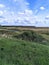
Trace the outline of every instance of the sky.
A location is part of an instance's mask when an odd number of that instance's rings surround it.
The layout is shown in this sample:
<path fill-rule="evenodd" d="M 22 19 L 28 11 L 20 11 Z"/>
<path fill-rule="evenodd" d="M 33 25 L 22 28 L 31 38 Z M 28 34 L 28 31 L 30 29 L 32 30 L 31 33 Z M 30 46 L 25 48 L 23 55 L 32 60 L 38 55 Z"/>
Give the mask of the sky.
<path fill-rule="evenodd" d="M 9 25 L 22 26 L 31 26 L 44 27 L 49 27 L 49 0 L 0 0 L 0 25 Z"/>

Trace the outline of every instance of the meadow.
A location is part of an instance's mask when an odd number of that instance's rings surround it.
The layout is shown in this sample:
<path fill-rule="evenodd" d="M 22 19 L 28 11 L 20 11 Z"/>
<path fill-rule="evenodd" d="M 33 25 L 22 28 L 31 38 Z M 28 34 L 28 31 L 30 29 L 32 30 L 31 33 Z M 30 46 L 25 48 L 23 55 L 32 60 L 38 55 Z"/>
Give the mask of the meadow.
<path fill-rule="evenodd" d="M 0 65 L 49 65 L 49 28 L 38 28 L 24 27 L 26 28 L 20 27 L 0 27 Z"/>

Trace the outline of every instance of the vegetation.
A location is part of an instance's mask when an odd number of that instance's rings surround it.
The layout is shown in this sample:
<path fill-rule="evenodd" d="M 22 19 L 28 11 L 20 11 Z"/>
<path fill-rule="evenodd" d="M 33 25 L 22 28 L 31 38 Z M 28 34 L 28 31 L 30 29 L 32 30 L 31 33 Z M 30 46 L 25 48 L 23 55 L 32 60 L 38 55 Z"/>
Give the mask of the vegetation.
<path fill-rule="evenodd" d="M 20 34 L 14 35 L 15 38 L 24 40 L 28 41 L 37 42 L 44 44 L 47 44 L 47 40 L 39 34 L 33 31 L 26 31 Z"/>
<path fill-rule="evenodd" d="M 49 46 L 43 45 L 38 43 L 30 42 L 19 40 L 11 39 L 1 38 L 0 41 L 0 65 L 49 65 Z"/>
<path fill-rule="evenodd" d="M 48 35 L 45 33 L 46 31 L 43 32 L 42 30 L 42 34 L 40 31 L 40 34 L 38 30 L 38 32 L 36 31 L 23 31 L 25 30 L 21 31 L 16 31 L 15 29 L 15 32 L 13 28 L 13 31 L 10 27 L 10 31 L 7 26 L 7 28 L 5 27 L 1 29 L 0 30 L 0 65 L 49 65 L 49 35 Z"/>

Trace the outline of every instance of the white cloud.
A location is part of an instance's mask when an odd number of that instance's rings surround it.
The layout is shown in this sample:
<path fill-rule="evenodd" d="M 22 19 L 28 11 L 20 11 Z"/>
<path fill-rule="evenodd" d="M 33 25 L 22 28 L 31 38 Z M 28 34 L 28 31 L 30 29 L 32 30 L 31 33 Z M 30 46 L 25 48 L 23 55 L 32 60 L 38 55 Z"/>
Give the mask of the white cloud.
<path fill-rule="evenodd" d="M 44 18 L 47 20 L 49 20 L 49 15 Z"/>
<path fill-rule="evenodd" d="M 26 20 L 30 20 L 28 18 L 31 16 L 32 12 L 31 10 L 28 10 L 28 5 L 30 4 L 24 0 L 13 0 L 14 2 L 17 2 L 15 3 L 16 4 L 17 8 L 16 8 L 16 12 L 12 11 L 11 8 L 9 7 L 9 10 L 8 7 L 5 7 L 5 5 L 2 4 L 0 4 L 0 8 L 3 8 L 3 11 L 1 9 L 0 14 L 1 16 L 3 16 L 4 18 L 2 18 L 2 20 L 1 20 L 2 22 L 8 22 L 9 24 L 15 24 L 15 22 L 17 22 L 16 24 L 18 23 L 18 24 L 20 23 L 21 24 L 24 22 L 25 23 L 25 18 Z M 3 8 L 4 6 L 5 8 Z M 10 1 L 10 0 L 9 0 Z M 12 1 L 12 0 L 11 1 Z M 19 9 L 19 10 L 18 9 Z M 26 23 L 27 23 L 27 22 Z"/>
<path fill-rule="evenodd" d="M 0 8 L 4 8 L 6 6 L 4 4 L 0 4 Z"/>
<path fill-rule="evenodd" d="M 0 23 L 5 25 L 6 24 L 6 25 L 36 25 L 36 26 L 40 26 L 41 25 L 42 26 L 42 25 L 45 25 L 45 23 L 44 23 L 45 20 L 44 20 L 44 18 L 41 16 L 40 15 L 35 15 L 33 11 L 29 9 L 28 5 L 30 4 L 26 2 L 25 0 L 13 0 L 14 1 L 16 2 L 16 6 L 18 6 L 17 9 L 14 11 L 14 7 L 13 7 L 13 10 L 12 9 L 10 9 L 10 6 L 9 7 L 5 7 L 5 5 L 2 4 L 0 4 L 0 8 L 3 8 L 3 10 L 0 10 L 0 16 L 2 16 L 2 18 L 0 18 Z M 45 7 L 42 6 L 42 7 L 40 7 L 40 10 L 45 10 Z M 38 12 L 38 10 L 35 11 L 36 14 Z M 47 18 L 49 18 L 48 15 Z M 4 6 L 5 8 L 3 8 Z M 17 5 L 17 4 L 19 4 Z M 18 10 L 18 9 L 20 9 Z M 5 17 L 3 18 L 3 17 Z M 41 24 L 43 24 L 41 25 Z M 11 0 L 12 1 L 12 0 Z M 1 22 L 2 22 L 2 23 Z"/>
<path fill-rule="evenodd" d="M 15 3 L 17 12 L 18 11 L 24 11 L 25 9 L 29 9 L 29 4 L 30 3 L 26 2 L 26 0 L 13 0 Z"/>
<path fill-rule="evenodd" d="M 9 22 L 7 23 L 12 25 L 13 24 L 18 25 L 16 24 L 26 25 L 30 24 L 31 25 L 35 23 L 34 18 L 34 16 L 32 10 L 29 10 L 27 9 L 23 12 L 18 12 L 17 14 L 13 11 L 9 12 L 11 11 L 4 10 L 3 13 L 1 12 L 3 17 L 5 17 L 1 19 L 3 20 L 0 21 L 5 22 Z M 3 14 L 4 14 L 4 15 L 3 16 Z"/>
<path fill-rule="evenodd" d="M 45 7 L 41 6 L 40 9 L 41 10 L 45 10 Z"/>
<path fill-rule="evenodd" d="M 27 3 L 26 1 L 26 5 L 29 5 L 28 1 Z"/>
<path fill-rule="evenodd" d="M 34 15 L 32 10 L 27 9 L 23 12 L 21 12 L 21 11 L 17 13 L 17 14 L 13 11 L 4 10 L 2 14 L 3 17 L 5 17 L 0 20 L 1 21 L 0 24 L 2 21 L 2 24 L 6 25 L 4 24 L 8 25 L 35 25 L 37 23 L 42 23 L 40 22 L 44 23 L 41 21 L 44 21 L 41 17 L 37 16 Z M 3 16 L 3 14 L 4 14 L 4 15 Z M 37 22 L 37 21 L 38 21 L 39 22 Z M 4 23 L 4 22 L 5 22 L 6 23 Z"/>
<path fill-rule="evenodd" d="M 3 11 L 0 10 L 0 16 L 3 15 Z"/>

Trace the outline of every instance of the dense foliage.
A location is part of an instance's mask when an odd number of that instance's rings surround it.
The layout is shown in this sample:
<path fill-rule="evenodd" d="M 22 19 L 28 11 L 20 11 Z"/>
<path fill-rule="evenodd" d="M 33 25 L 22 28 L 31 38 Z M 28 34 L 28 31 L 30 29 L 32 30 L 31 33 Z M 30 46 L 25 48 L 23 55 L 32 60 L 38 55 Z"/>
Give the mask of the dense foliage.
<path fill-rule="evenodd" d="M 40 42 L 46 41 L 42 36 L 37 33 L 33 31 L 26 31 L 22 33 L 17 35 L 14 35 L 14 37 L 20 39 L 29 41 Z"/>

